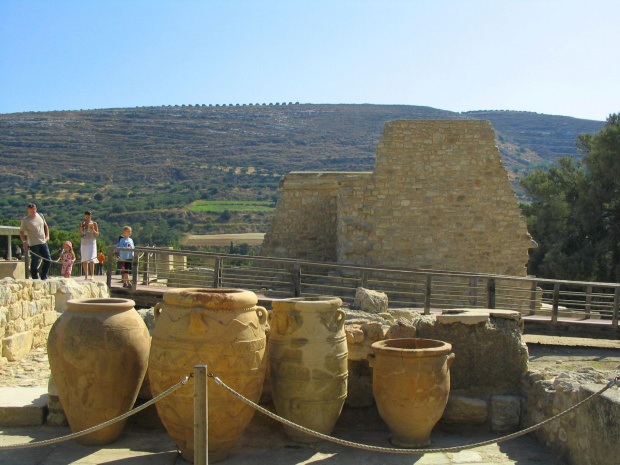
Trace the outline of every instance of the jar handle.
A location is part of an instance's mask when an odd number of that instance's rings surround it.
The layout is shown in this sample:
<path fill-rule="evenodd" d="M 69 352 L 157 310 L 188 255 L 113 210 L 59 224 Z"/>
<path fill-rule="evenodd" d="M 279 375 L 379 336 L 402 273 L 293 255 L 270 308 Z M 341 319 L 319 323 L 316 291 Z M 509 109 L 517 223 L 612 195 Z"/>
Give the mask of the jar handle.
<path fill-rule="evenodd" d="M 369 366 L 374 368 L 374 362 L 376 358 L 376 357 L 375 353 L 369 353 L 367 356 L 367 361 L 368 359 Z"/>
<path fill-rule="evenodd" d="M 449 370 L 450 368 L 453 363 L 455 358 L 455 354 L 453 353 L 452 353 L 448 355 L 447 360 L 447 366 Z"/>
<path fill-rule="evenodd" d="M 259 306 L 255 306 L 255 310 L 259 319 L 259 323 L 261 326 L 265 326 L 267 319 L 268 313 L 265 307 Z"/>
<path fill-rule="evenodd" d="M 154 308 L 154 317 L 155 321 L 157 320 L 161 313 L 162 304 L 157 302 Z"/>
<path fill-rule="evenodd" d="M 336 321 L 338 326 L 338 330 L 342 329 L 344 325 L 346 317 L 346 312 L 340 308 L 336 310 Z"/>

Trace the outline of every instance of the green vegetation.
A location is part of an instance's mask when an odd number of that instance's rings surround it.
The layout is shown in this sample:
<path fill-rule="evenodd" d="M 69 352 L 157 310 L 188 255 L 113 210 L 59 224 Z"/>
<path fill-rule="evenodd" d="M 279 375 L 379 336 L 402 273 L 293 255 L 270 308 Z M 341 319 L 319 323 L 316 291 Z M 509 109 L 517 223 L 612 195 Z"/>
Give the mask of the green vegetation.
<path fill-rule="evenodd" d="M 255 212 L 259 211 L 266 212 L 273 212 L 276 203 L 264 201 L 240 201 L 236 202 L 232 201 L 197 201 L 189 207 L 189 211 L 223 212 L 227 210 L 230 212 Z"/>
<path fill-rule="evenodd" d="M 557 166 L 545 171 L 537 170 L 521 180 L 521 184 L 534 201 L 521 207 L 527 220 L 529 231 L 538 244 L 538 249 L 531 250 L 528 273 L 546 278 L 608 282 L 620 282 L 620 118 L 617 113 L 609 117 L 603 129 L 595 134 L 580 134 L 576 145 L 584 157 L 582 161 L 567 157 L 559 158 Z"/>
<path fill-rule="evenodd" d="M 184 187 L 180 182 L 182 189 L 172 192 L 168 189 L 163 189 L 158 194 L 147 186 L 132 189 L 128 195 L 110 186 L 97 192 L 93 189 L 76 195 L 71 198 L 63 198 L 55 185 L 49 185 L 45 190 L 45 196 L 39 194 L 25 197 L 11 196 L 3 199 L 0 217 L 21 219 L 26 213 L 25 205 L 32 200 L 37 204 L 39 212 L 43 214 L 51 228 L 76 232 L 85 210 L 92 210 L 93 220 L 98 222 L 101 233 L 101 240 L 110 243 L 116 243 L 124 225 L 132 226 L 136 242 L 143 245 L 171 246 L 178 242 L 184 234 L 224 233 L 257 232 L 265 231 L 272 215 L 274 205 L 272 201 L 259 201 L 240 203 L 227 201 L 217 204 L 198 200 L 200 189 Z M 249 189 L 237 195 L 260 197 L 277 195 L 276 185 L 258 190 Z M 103 198 L 95 202 L 94 197 L 99 192 Z M 201 206 L 194 202 L 203 202 Z"/>

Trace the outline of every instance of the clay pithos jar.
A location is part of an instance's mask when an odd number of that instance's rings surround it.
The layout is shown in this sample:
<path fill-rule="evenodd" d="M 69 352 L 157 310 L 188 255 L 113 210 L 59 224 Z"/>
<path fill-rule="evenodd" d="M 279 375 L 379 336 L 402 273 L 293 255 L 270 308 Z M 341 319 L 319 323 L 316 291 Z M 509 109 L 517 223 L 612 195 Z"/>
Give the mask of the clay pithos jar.
<path fill-rule="evenodd" d="M 258 298 L 252 291 L 237 289 L 189 288 L 168 290 L 163 296 L 163 302 L 155 306 L 155 326 L 153 331 L 148 374 L 153 396 L 157 396 L 179 382 L 193 371 L 196 365 L 206 365 L 208 372 L 214 374 L 235 391 L 254 402 L 258 403 L 262 390 L 267 362 L 265 329 L 268 311 L 257 305 Z M 255 410 L 217 385 L 209 376 L 208 383 L 208 455 L 210 463 L 224 460 L 253 417 Z M 157 411 L 168 433 L 177 444 L 185 460 L 194 462 L 194 381 L 191 377 L 188 383 L 156 403 Z"/>
<path fill-rule="evenodd" d="M 134 308 L 135 302 L 129 299 L 112 298 L 70 299 L 65 311 L 52 326 L 48 339 L 47 346 L 51 372 L 57 388 L 59 398 L 72 431 L 78 432 L 106 422 L 132 409 L 147 370 L 150 341 L 149 332 L 143 320 Z M 114 442 L 121 434 L 126 421 L 122 420 L 106 427 L 75 439 L 79 443 L 86 445 L 102 445 Z"/>
<path fill-rule="evenodd" d="M 451 344 L 438 340 L 409 338 L 410 339 L 391 339 L 375 342 L 370 346 L 374 352 L 367 357 L 373 370 L 373 394 L 381 417 L 386 422 L 392 433 L 391 443 L 397 446 L 408 448 L 421 448 L 429 445 L 431 431 L 442 416 L 447 402 L 450 390 L 450 376 L 449 369 L 455 357 Z"/>
<path fill-rule="evenodd" d="M 345 313 L 341 308 L 343 300 L 333 297 L 310 297 L 278 300 L 272 302 L 269 341 L 270 372 L 273 402 L 278 415 L 307 428 L 325 434 L 331 433 L 340 415 L 347 393 L 348 367 L 348 352 L 344 327 Z M 309 435 L 289 426 L 285 426 L 285 431 L 290 438 L 299 442 L 317 442 L 319 438 Z"/>

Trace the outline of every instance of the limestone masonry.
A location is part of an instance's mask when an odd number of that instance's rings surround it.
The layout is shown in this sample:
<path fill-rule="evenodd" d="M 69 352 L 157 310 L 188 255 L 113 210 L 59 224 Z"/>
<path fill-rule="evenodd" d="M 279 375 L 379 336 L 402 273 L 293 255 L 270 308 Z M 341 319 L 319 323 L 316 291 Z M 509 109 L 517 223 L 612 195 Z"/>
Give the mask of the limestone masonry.
<path fill-rule="evenodd" d="M 109 291 L 105 283 L 93 282 L 77 282 L 72 279 L 60 278 L 53 278 L 46 281 L 5 278 L 0 280 L 0 367 L 6 360 L 11 361 L 22 359 L 33 348 L 43 346 L 47 343 L 47 338 L 52 325 L 56 321 L 58 313 L 62 313 L 66 308 L 66 301 L 74 298 L 109 297 Z"/>
<path fill-rule="evenodd" d="M 495 143 L 493 129 L 489 121 L 398 120 L 387 123 L 378 147 L 374 172 L 290 172 L 281 181 L 281 197 L 277 205 L 274 219 L 263 243 L 262 255 L 361 265 L 433 269 L 525 276 L 529 249 L 537 246 L 529 235 Z"/>

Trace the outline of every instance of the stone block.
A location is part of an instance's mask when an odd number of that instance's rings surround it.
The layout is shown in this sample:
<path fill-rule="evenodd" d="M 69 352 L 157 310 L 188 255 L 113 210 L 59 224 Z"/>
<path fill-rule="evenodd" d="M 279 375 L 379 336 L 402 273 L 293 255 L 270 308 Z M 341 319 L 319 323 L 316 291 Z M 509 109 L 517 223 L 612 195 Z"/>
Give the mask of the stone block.
<path fill-rule="evenodd" d="M 438 324 L 450 324 L 459 323 L 467 325 L 474 325 L 484 323 L 489 319 L 489 314 L 481 312 L 472 312 L 465 310 L 444 310 L 442 314 L 436 316 Z"/>
<path fill-rule="evenodd" d="M 386 312 L 388 308 L 388 298 L 386 294 L 382 292 L 361 288 L 363 287 L 357 287 L 353 308 L 366 312 L 376 314 Z"/>
<path fill-rule="evenodd" d="M 509 395 L 497 395 L 491 397 L 491 431 L 497 433 L 506 433 L 518 430 L 520 422 L 521 410 L 521 397 Z"/>
<path fill-rule="evenodd" d="M 450 394 L 442 419 L 445 422 L 449 424 L 474 425 L 484 425 L 487 421 L 489 410 L 487 402 L 483 399 L 455 394 Z"/>
<path fill-rule="evenodd" d="M 41 426 L 44 422 L 47 410 L 47 399 L 48 397 L 46 388 L 38 388 L 34 387 L 28 388 L 0 387 L 0 426 Z"/>
<path fill-rule="evenodd" d="M 395 323 L 391 325 L 386 334 L 386 339 L 416 338 L 417 333 L 417 329 L 415 325 L 410 321 L 406 319 L 401 317 Z"/>
<path fill-rule="evenodd" d="M 51 312 L 47 312 L 43 313 L 43 320 L 42 322 L 44 326 L 51 326 L 56 321 L 58 317 L 58 313 L 55 311 L 49 311 Z"/>
<path fill-rule="evenodd" d="M 0 261 L 0 279 L 4 278 L 25 279 L 25 263 L 22 261 L 12 260 L 14 261 Z"/>
<path fill-rule="evenodd" d="M 367 363 L 367 356 L 372 352 L 370 346 L 375 342 L 386 339 L 385 334 L 388 327 L 380 321 L 372 321 L 372 319 L 360 319 L 345 321 L 345 333 L 347 334 L 348 356 L 348 360 L 361 360 Z M 369 317 L 373 315 L 368 314 Z"/>
<path fill-rule="evenodd" d="M 30 352 L 33 346 L 34 337 L 32 332 L 23 332 L 7 337 L 5 337 L 2 342 L 2 356 L 6 357 L 10 361 L 14 361 L 20 359 Z"/>
<path fill-rule="evenodd" d="M 46 426 L 67 426 L 68 422 L 61 403 L 59 397 L 56 395 L 48 394 L 47 410 L 47 414 L 45 422 Z"/>
<path fill-rule="evenodd" d="M 8 306 L 8 315 L 9 319 L 13 320 L 21 317 L 23 309 L 23 303 L 21 302 L 17 302 Z"/>

